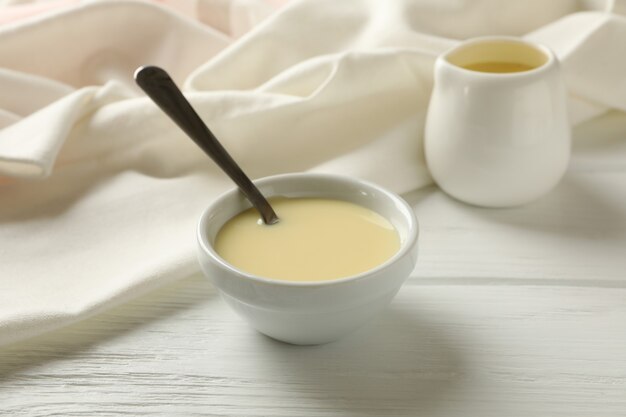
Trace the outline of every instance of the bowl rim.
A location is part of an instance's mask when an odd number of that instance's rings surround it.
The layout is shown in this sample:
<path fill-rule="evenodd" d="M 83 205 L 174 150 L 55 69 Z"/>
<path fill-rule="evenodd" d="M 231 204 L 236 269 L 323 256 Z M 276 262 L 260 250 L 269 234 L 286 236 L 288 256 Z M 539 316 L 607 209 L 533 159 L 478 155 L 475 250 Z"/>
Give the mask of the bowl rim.
<path fill-rule="evenodd" d="M 399 195 L 370 181 L 344 175 L 321 173 L 288 173 L 269 176 L 260 178 L 253 181 L 258 187 L 287 178 L 298 178 L 328 180 L 365 187 L 375 191 L 394 203 L 394 206 L 403 208 L 398 210 L 407 219 L 408 226 L 406 232 L 406 238 L 397 252 L 384 262 L 373 268 L 355 275 L 340 278 L 321 281 L 291 281 L 264 277 L 252 274 L 241 270 L 232 265 L 219 256 L 207 239 L 206 228 L 209 216 L 227 199 L 239 192 L 238 188 L 234 187 L 221 194 L 202 212 L 196 228 L 196 235 L 198 244 L 201 250 L 207 255 L 222 269 L 238 275 L 242 278 L 258 283 L 275 285 L 287 287 L 323 287 L 343 284 L 363 280 L 388 268 L 409 254 L 417 242 L 419 234 L 419 224 L 414 211 L 408 203 Z"/>

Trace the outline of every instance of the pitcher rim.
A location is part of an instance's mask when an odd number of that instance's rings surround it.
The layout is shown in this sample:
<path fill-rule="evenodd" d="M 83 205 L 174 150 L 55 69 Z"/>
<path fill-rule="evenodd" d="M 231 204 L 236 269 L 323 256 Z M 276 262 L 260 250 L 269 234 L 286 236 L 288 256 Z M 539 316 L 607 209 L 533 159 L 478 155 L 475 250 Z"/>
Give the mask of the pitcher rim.
<path fill-rule="evenodd" d="M 498 79 L 503 79 L 520 78 L 538 74 L 547 71 L 558 63 L 555 53 L 548 47 L 541 43 L 514 36 L 483 36 L 467 39 L 454 46 L 439 56 L 438 61 L 465 74 L 483 78 Z M 458 52 L 463 49 L 476 44 L 490 42 L 507 42 L 525 45 L 543 54 L 547 59 L 540 65 L 528 70 L 513 72 L 502 73 L 478 71 L 465 68 L 450 61 L 450 55 Z"/>

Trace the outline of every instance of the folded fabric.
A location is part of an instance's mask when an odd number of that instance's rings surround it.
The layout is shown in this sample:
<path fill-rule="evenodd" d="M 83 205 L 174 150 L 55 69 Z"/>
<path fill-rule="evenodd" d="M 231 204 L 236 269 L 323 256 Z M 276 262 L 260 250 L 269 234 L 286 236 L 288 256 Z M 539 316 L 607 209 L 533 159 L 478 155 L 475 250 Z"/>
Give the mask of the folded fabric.
<path fill-rule="evenodd" d="M 172 0 L 165 2 L 115 1 L 66 2 L 51 10 L 27 14 L 0 26 L 0 191 L 0 343 L 6 343 L 59 327 L 168 282 L 196 272 L 194 227 L 201 211 L 215 196 L 232 185 L 201 151 L 132 84 L 134 68 L 148 63 L 165 67 L 183 88 L 195 108 L 241 165 L 254 177 L 294 171 L 330 172 L 366 178 L 402 193 L 431 183 L 422 153 L 422 129 L 432 84 L 432 65 L 437 55 L 464 38 L 495 34 L 524 36 L 552 47 L 559 56 L 570 94 L 572 124 L 612 109 L 626 110 L 626 53 L 626 18 L 614 12 L 626 9 L 621 2 L 590 2 L 598 10 L 588 11 L 570 0 L 516 2 L 427 0 L 384 2 L 353 0 L 276 1 Z"/>

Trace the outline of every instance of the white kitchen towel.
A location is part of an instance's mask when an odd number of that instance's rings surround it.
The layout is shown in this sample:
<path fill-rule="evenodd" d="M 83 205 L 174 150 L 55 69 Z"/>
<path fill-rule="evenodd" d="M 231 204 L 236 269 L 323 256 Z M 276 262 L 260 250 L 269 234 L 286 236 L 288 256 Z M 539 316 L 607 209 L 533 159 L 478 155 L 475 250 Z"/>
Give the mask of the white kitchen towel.
<path fill-rule="evenodd" d="M 132 83 L 134 68 L 148 63 L 165 67 L 185 90 L 189 99 L 240 164 L 254 177 L 294 171 L 320 171 L 351 175 L 371 180 L 402 193 L 431 183 L 422 155 L 423 122 L 432 84 L 432 65 L 437 55 L 464 38 L 497 34 L 524 36 L 552 47 L 561 59 L 569 91 L 573 124 L 610 109 L 626 109 L 626 18 L 618 12 L 626 9 L 623 1 L 528 0 L 524 2 L 436 0 L 316 0 L 284 2 L 267 0 L 63 1 L 41 8 L 39 2 L 6 2 L 0 9 L 0 195 L 0 343 L 6 343 L 59 327 L 168 282 L 196 272 L 194 229 L 201 210 L 231 183 Z"/>

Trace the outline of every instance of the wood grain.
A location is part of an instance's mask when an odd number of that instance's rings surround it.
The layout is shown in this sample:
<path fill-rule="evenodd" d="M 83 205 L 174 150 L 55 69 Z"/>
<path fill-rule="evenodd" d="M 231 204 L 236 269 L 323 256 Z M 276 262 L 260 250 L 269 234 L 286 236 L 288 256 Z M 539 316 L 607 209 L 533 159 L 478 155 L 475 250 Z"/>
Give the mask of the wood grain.
<path fill-rule="evenodd" d="M 419 265 L 414 275 L 418 278 L 443 279 L 466 282 L 480 280 L 484 282 L 527 279 L 538 284 L 547 284 L 557 280 L 560 284 L 592 282 L 605 286 L 625 286 L 626 279 L 626 192 L 615 192 L 626 189 L 626 174 L 601 172 L 584 174 L 569 172 L 559 186 L 550 194 L 533 204 L 523 207 L 501 210 L 471 207 L 456 201 L 432 187 L 411 195 L 421 228 Z"/>
<path fill-rule="evenodd" d="M 390 308 L 380 319 L 341 341 L 319 347 L 296 347 L 276 342 L 251 330 L 225 306 L 201 278 L 196 277 L 55 333 L 3 349 L 0 355 L 0 411 L 6 416 L 95 415 L 336 416 L 504 416 L 620 416 L 626 411 L 626 357 L 624 346 L 626 323 L 626 289 L 536 286 L 442 285 L 412 283 L 404 287 Z"/>

